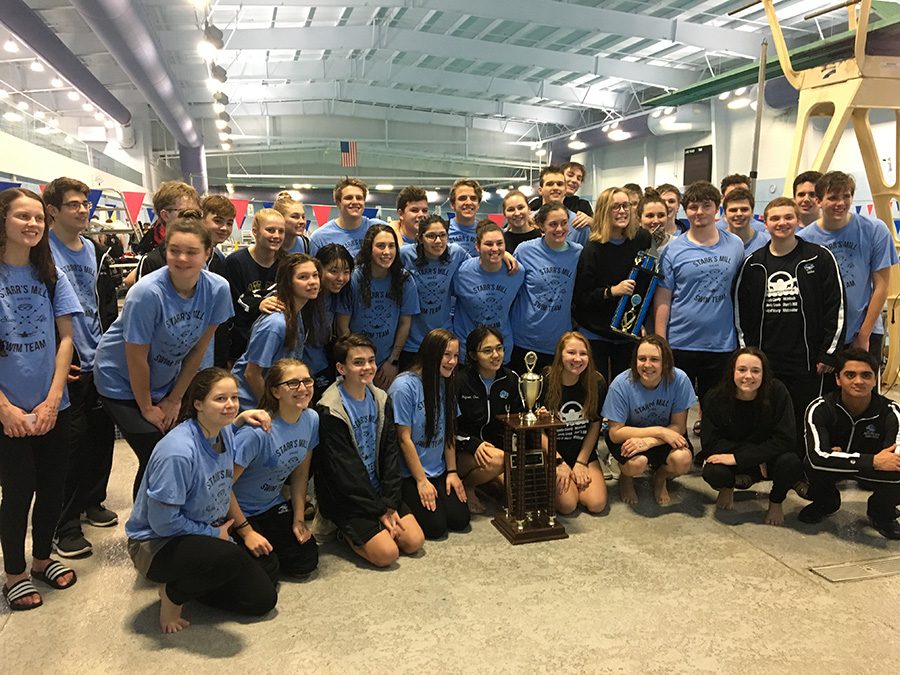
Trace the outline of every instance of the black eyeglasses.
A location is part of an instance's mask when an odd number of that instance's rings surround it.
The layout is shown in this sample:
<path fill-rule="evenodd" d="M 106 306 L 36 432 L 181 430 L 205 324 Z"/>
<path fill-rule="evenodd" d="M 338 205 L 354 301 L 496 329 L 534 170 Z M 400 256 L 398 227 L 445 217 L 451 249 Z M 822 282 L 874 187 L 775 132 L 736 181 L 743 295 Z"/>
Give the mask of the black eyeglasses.
<path fill-rule="evenodd" d="M 437 233 L 439 232 L 430 232 L 422 235 L 425 239 L 431 241 L 444 240 L 448 238 L 448 234 L 443 232 Z"/>
<path fill-rule="evenodd" d="M 302 386 L 307 389 L 313 387 L 315 383 L 314 378 L 304 378 L 300 379 L 292 379 L 278 383 L 278 386 L 284 386 L 293 391 L 297 391 Z"/>
<path fill-rule="evenodd" d="M 91 202 L 86 200 L 84 201 L 74 200 L 61 204 L 66 208 L 70 210 L 75 211 L 81 208 L 89 210 L 91 206 Z"/>

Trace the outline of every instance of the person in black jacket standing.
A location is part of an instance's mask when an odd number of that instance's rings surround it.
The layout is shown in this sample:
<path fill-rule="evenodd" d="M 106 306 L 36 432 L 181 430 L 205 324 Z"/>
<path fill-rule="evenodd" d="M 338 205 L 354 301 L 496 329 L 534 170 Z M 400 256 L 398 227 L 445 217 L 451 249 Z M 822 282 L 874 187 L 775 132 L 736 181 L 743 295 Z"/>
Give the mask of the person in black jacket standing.
<path fill-rule="evenodd" d="M 897 439 L 900 428 L 900 405 L 874 392 L 879 363 L 868 352 L 859 348 L 849 348 L 840 355 L 836 369 L 836 382 L 839 389 L 813 401 L 806 412 L 806 471 L 810 481 L 809 495 L 813 502 L 801 510 L 798 516 L 802 522 L 816 524 L 837 511 L 842 503 L 837 481 L 856 478 L 862 488 L 872 490 L 866 511 L 871 525 L 887 539 L 900 539 L 900 525 L 897 521 L 896 507 L 900 502 L 900 454 L 897 447 Z"/>
<path fill-rule="evenodd" d="M 457 466 L 467 494 L 467 504 L 471 513 L 478 514 L 485 510 L 475 492 L 475 488 L 499 477 L 504 472 L 504 432 L 501 423 L 496 419 L 497 415 L 523 412 L 524 408 L 518 388 L 518 374 L 503 365 L 504 353 L 503 334 L 494 327 L 480 325 L 470 332 L 466 341 L 467 364 L 461 368 L 457 378 L 457 400 L 459 411 L 456 436 Z"/>
<path fill-rule="evenodd" d="M 634 292 L 635 282 L 628 278 L 637 254 L 651 247 L 651 235 L 632 217 L 628 193 L 619 188 L 613 187 L 603 191 L 598 199 L 590 236 L 579 258 L 573 297 L 573 316 L 582 334 L 589 340 L 597 370 L 609 383 L 620 373 L 628 369 L 634 344 L 633 340 L 613 332 L 610 326 L 613 315 L 621 297 Z"/>
<path fill-rule="evenodd" d="M 837 354 L 844 343 L 845 321 L 845 300 L 840 270 L 832 253 L 826 248 L 804 241 L 795 235 L 799 220 L 799 209 L 790 198 L 780 197 L 771 201 L 764 210 L 765 225 L 772 239 L 766 246 L 756 251 L 745 260 L 737 277 L 734 290 L 735 319 L 740 346 L 754 346 L 764 351 L 772 366 L 774 375 L 786 385 L 792 399 L 799 438 L 802 433 L 804 412 L 811 401 L 822 393 L 822 376 L 833 371 Z"/>
<path fill-rule="evenodd" d="M 796 432 L 793 408 L 787 389 L 780 381 L 774 378 L 766 356 L 756 347 L 743 347 L 733 353 L 720 385 L 709 392 L 702 402 L 704 414 L 701 436 L 702 450 L 698 458 L 705 460 L 702 477 L 712 487 L 718 490 L 717 509 L 732 510 L 734 488 L 745 489 L 759 481 L 772 480 L 766 524 L 783 525 L 782 504 L 788 492 L 803 476 L 802 462 L 796 451 Z"/>
<path fill-rule="evenodd" d="M 413 554 L 425 544 L 422 529 L 401 499 L 400 452 L 395 430 L 392 404 L 387 393 L 372 384 L 376 372 L 375 347 L 367 337 L 359 334 L 351 334 L 337 341 L 333 352 L 337 370 L 342 377 L 325 391 L 319 403 L 319 450 L 314 456 L 314 474 L 319 510 L 316 537 L 323 533 L 322 518 L 332 521 L 356 553 L 375 566 L 386 567 L 396 561 L 400 553 Z"/>

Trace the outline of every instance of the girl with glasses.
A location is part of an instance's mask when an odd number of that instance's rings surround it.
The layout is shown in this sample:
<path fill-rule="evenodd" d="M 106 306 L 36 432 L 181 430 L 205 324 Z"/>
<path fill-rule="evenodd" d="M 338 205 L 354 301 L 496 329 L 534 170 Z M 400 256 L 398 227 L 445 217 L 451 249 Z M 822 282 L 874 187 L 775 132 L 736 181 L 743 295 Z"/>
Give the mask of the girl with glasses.
<path fill-rule="evenodd" d="M 595 365 L 608 383 L 628 368 L 634 341 L 614 332 L 611 327 L 611 321 L 621 298 L 634 292 L 635 281 L 628 278 L 639 253 L 651 248 L 651 236 L 631 219 L 629 194 L 620 188 L 612 187 L 603 191 L 597 201 L 590 236 L 578 261 L 572 308 L 574 318 L 582 334 L 589 339 Z"/>
<path fill-rule="evenodd" d="M 425 336 L 413 367 L 395 380 L 390 389 L 395 425 L 403 460 L 401 466 L 403 501 L 407 504 L 428 539 L 442 538 L 448 531 L 460 531 L 468 528 L 470 516 L 466 503 L 466 493 L 458 474 L 456 462 L 455 429 L 457 403 L 454 375 L 458 361 L 459 343 L 453 333 L 437 328 Z"/>
<path fill-rule="evenodd" d="M 508 364 L 512 353 L 513 337 L 510 316 L 512 305 L 524 281 L 526 271 L 521 265 L 513 272 L 509 272 L 504 264 L 505 242 L 503 231 L 492 221 L 486 220 L 479 223 L 476 232 L 476 248 L 479 256 L 466 261 L 460 266 L 453 283 L 453 292 L 456 302 L 453 331 L 460 339 L 464 339 L 479 325 L 495 327 L 503 335 L 504 345 L 503 363 Z M 467 355 L 461 354 L 463 360 Z"/>
<path fill-rule="evenodd" d="M 270 314 L 263 314 L 254 322 L 246 351 L 234 365 L 233 372 L 238 379 L 242 409 L 253 408 L 265 392 L 264 379 L 268 370 L 274 362 L 282 358 L 301 358 L 306 343 L 323 344 L 327 339 L 328 329 L 320 293 L 322 268 L 318 260 L 306 254 L 289 254 L 279 264 L 275 281 L 275 296 L 281 309 Z"/>
<path fill-rule="evenodd" d="M 457 468 L 466 490 L 469 511 L 474 514 L 483 513 L 484 508 L 474 489 L 499 477 L 504 472 L 503 429 L 496 415 L 522 413 L 523 407 L 518 388 L 518 375 L 503 365 L 505 353 L 502 334 L 496 327 L 478 326 L 468 336 L 466 342 L 467 363 L 461 367 L 457 380 L 457 397 L 458 409 L 456 442 L 457 448 Z"/>
<path fill-rule="evenodd" d="M 448 223 L 439 216 L 433 214 L 419 223 L 416 243 L 403 245 L 400 250 L 400 259 L 406 271 L 414 278 L 419 300 L 420 313 L 412 317 L 410 333 L 400 357 L 400 370 L 407 370 L 412 363 L 425 335 L 432 330 L 438 328 L 451 329 L 451 298 L 452 282 L 458 269 L 470 257 L 460 245 L 448 243 Z"/>
<path fill-rule="evenodd" d="M 318 565 L 318 554 L 315 540 L 305 524 L 303 508 L 295 509 L 294 505 L 305 505 L 313 451 L 319 441 L 319 418 L 317 413 L 309 408 L 315 382 L 305 364 L 297 359 L 288 358 L 277 361 L 266 374 L 264 392 L 258 406 L 272 416 L 271 429 L 267 432 L 259 428 L 245 427 L 235 435 L 234 485 L 229 516 L 235 523 L 236 539 L 256 558 L 268 556 L 276 560 L 281 573 L 296 578 L 306 578 Z M 284 485 L 289 487 L 290 499 L 283 497 Z"/>

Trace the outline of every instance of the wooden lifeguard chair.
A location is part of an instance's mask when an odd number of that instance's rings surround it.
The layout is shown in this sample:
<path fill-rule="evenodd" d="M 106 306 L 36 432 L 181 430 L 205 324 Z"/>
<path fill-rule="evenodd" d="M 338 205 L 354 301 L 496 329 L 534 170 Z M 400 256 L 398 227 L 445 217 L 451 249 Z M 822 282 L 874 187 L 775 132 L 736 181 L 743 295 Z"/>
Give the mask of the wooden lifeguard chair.
<path fill-rule="evenodd" d="M 815 12 L 809 18 L 846 7 L 848 12 L 848 29 L 855 32 L 854 54 L 851 58 L 798 72 L 792 66 L 790 56 L 775 9 L 773 0 L 760 0 L 764 6 L 782 71 L 788 81 L 799 93 L 796 129 L 785 178 L 785 196 L 792 196 L 792 183 L 797 174 L 811 117 L 830 115 L 831 119 L 810 170 L 826 172 L 848 122 L 852 122 L 871 191 L 877 217 L 888 224 L 895 246 L 900 244 L 891 213 L 891 200 L 900 200 L 900 170 L 891 185 L 887 183 L 875 145 L 869 118 L 872 109 L 894 110 L 896 138 L 895 158 L 900 159 L 900 44 L 893 55 L 870 55 L 865 52 L 872 0 L 848 0 Z M 895 380 L 900 368 L 900 324 L 888 321 L 886 327 L 888 336 L 889 352 L 885 376 Z M 892 270 L 888 296 L 888 306 L 892 306 L 900 297 L 900 271 L 895 266 Z"/>

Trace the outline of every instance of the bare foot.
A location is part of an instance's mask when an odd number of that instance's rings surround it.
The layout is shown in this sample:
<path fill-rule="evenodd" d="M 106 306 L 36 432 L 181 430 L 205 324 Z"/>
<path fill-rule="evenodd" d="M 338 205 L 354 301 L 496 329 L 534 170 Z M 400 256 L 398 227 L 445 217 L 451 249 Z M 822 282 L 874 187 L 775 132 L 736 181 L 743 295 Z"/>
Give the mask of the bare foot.
<path fill-rule="evenodd" d="M 474 487 L 466 487 L 467 503 L 470 513 L 478 515 L 485 513 L 486 509 L 485 507 L 477 495 Z"/>
<path fill-rule="evenodd" d="M 620 496 L 621 499 L 624 503 L 633 505 L 638 503 L 638 497 L 635 490 L 633 477 L 628 476 L 621 474 L 618 481 Z"/>
<path fill-rule="evenodd" d="M 181 617 L 183 605 L 177 605 L 169 599 L 165 591 L 165 585 L 160 585 L 159 590 L 159 596 L 161 601 L 160 612 L 160 627 L 164 633 L 175 633 L 187 628 L 190 624 L 187 620 Z"/>
<path fill-rule="evenodd" d="M 770 502 L 766 516 L 764 520 L 765 524 L 780 526 L 784 524 L 784 518 L 782 504 L 778 503 L 778 504 Z"/>
<path fill-rule="evenodd" d="M 672 502 L 667 489 L 667 477 L 660 469 L 653 475 L 653 489 L 655 499 L 658 505 L 663 506 L 669 505 Z"/>
<path fill-rule="evenodd" d="M 716 502 L 716 508 L 722 510 L 733 510 L 734 506 L 734 488 L 726 488 L 720 490 Z"/>

